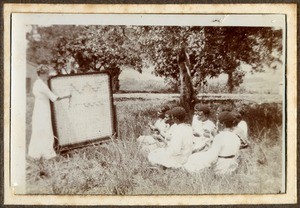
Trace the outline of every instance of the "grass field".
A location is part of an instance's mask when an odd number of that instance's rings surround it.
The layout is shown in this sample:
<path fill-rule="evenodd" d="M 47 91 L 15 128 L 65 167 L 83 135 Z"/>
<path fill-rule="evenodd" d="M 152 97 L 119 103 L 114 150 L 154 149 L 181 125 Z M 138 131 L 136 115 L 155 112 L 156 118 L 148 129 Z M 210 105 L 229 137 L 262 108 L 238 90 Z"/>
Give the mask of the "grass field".
<path fill-rule="evenodd" d="M 250 147 L 241 151 L 240 167 L 237 173 L 231 176 L 222 177 L 215 175 L 211 169 L 195 174 L 190 174 L 182 170 L 169 169 L 165 170 L 154 167 L 150 164 L 139 150 L 140 148 L 136 140 L 141 135 L 150 133 L 147 127 L 148 122 L 155 119 L 156 110 L 162 103 L 167 102 L 169 98 L 163 99 L 136 99 L 132 98 L 122 99 L 118 97 L 115 102 L 118 120 L 118 138 L 101 145 L 95 145 L 82 149 L 75 150 L 65 155 L 61 155 L 51 160 L 34 160 L 27 158 L 26 171 L 26 182 L 27 192 L 31 194 L 105 194 L 109 195 L 170 194 L 202 194 L 235 193 L 244 194 L 281 193 L 282 187 L 282 105 L 277 103 L 267 103 L 259 104 L 247 102 L 247 108 L 246 119 L 250 128 Z M 32 96 L 27 98 L 27 127 L 26 136 L 28 145 L 31 132 L 31 117 L 34 100 Z M 208 101 L 212 109 L 215 109 L 226 101 Z"/>

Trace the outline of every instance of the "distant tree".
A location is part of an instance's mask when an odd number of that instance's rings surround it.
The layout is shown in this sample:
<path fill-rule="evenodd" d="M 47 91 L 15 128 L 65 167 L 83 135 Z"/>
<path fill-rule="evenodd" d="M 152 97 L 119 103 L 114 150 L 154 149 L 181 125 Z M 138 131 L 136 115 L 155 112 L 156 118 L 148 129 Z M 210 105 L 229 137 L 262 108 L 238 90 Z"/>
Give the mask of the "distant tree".
<path fill-rule="evenodd" d="M 233 89 L 242 83 L 245 72 L 241 70 L 240 66 L 244 63 L 252 66 L 252 70 L 258 72 L 262 71 L 267 66 L 271 66 L 275 61 L 281 62 L 282 50 L 282 30 L 278 30 L 268 27 L 205 27 L 205 44 L 202 57 L 205 60 L 202 66 L 208 70 L 215 70 L 219 72 L 227 74 L 228 76 L 227 84 L 229 92 L 233 92 Z"/>

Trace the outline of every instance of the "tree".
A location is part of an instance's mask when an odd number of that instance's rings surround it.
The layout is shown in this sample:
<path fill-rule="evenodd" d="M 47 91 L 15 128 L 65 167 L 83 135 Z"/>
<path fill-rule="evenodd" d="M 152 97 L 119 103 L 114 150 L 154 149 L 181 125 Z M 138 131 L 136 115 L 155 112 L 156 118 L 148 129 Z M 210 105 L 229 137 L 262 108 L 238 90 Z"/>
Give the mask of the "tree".
<path fill-rule="evenodd" d="M 211 68 L 208 70 L 216 70 L 228 75 L 228 79 L 227 84 L 229 92 L 233 92 L 233 89 L 242 83 L 245 72 L 241 70 L 240 66 L 244 63 L 252 66 L 252 70 L 258 72 L 263 70 L 265 66 L 270 66 L 275 61 L 281 62 L 282 50 L 282 30 L 275 30 L 274 28 L 266 27 L 205 27 L 205 46 L 203 52 L 203 58 L 206 59 L 204 67 L 207 68 L 207 64 L 211 64 Z"/>
<path fill-rule="evenodd" d="M 244 63 L 252 66 L 253 71 L 262 71 L 265 65 L 270 65 L 275 61 L 281 61 L 282 51 L 282 30 L 268 27 L 193 27 L 183 26 L 185 27 L 173 26 L 169 27 L 163 26 L 149 26 L 140 29 L 140 42 L 144 47 L 149 55 L 150 59 L 155 66 L 155 74 L 164 77 L 176 86 L 181 86 L 181 101 L 183 106 L 185 106 L 190 113 L 196 99 L 194 95 L 194 91 L 199 92 L 202 85 L 206 84 L 208 78 L 218 77 L 222 72 L 228 75 L 228 80 L 227 84 L 229 93 L 242 83 L 245 72 L 241 70 L 240 66 Z M 192 78 L 192 88 L 189 84 L 186 77 Z M 183 50 L 186 55 L 184 60 L 176 57 L 183 57 Z M 184 75 L 184 70 L 189 76 Z"/>
<path fill-rule="evenodd" d="M 88 70 L 97 71 L 106 71 L 111 74 L 113 81 L 113 88 L 115 92 L 119 88 L 118 79 L 123 66 L 129 66 L 140 72 L 144 64 L 143 60 L 151 61 L 155 68 L 154 73 L 158 76 L 165 77 L 166 81 L 181 91 L 180 101 L 182 105 L 191 115 L 196 98 L 195 94 L 199 92 L 202 86 L 206 84 L 208 78 L 218 77 L 222 72 L 228 75 L 227 90 L 231 92 L 242 83 L 245 73 L 241 68 L 242 63 L 251 64 L 253 71 L 262 71 L 265 65 L 270 65 L 275 61 L 281 62 L 282 52 L 282 30 L 268 27 L 210 27 L 188 26 L 95 26 L 61 26 L 39 27 L 38 32 L 41 36 L 41 40 L 35 41 L 32 34 L 28 34 L 29 45 L 28 58 L 37 60 L 41 62 L 51 59 L 58 73 L 62 73 L 68 62 L 73 57 L 74 65 L 78 67 L 78 71 L 84 73 Z M 39 52 L 48 52 L 46 56 L 42 56 Z"/>
<path fill-rule="evenodd" d="M 126 34 L 127 26 L 100 26 L 96 25 L 84 26 L 59 26 L 44 27 L 39 27 L 38 32 L 41 37 L 39 41 L 32 39 L 32 35 L 28 34 L 29 46 L 28 59 L 34 59 L 44 63 L 52 63 L 55 69 L 59 74 L 63 73 L 67 66 L 71 61 L 72 68 L 81 73 L 85 73 L 89 71 L 103 71 L 108 73 L 111 75 L 114 93 L 119 89 L 119 82 L 118 78 L 123 67 L 127 66 L 141 72 L 143 64 L 143 57 L 140 53 L 138 44 L 134 40 L 134 35 Z M 42 47 L 47 55 L 44 57 L 40 52 Z"/>
<path fill-rule="evenodd" d="M 36 25 L 32 25 L 32 30 L 25 35 L 28 41 L 27 54 L 27 60 L 39 64 L 51 64 L 55 55 L 57 45 L 62 37 L 67 37 L 71 39 L 75 38 L 81 31 L 81 27 L 72 25 L 58 26 L 56 25 L 48 27 L 40 27 Z"/>
<path fill-rule="evenodd" d="M 148 55 L 149 60 L 154 64 L 154 71 L 157 76 L 165 77 L 166 81 L 172 84 L 176 89 L 180 89 L 180 103 L 187 111 L 191 117 L 196 99 L 192 78 L 199 75 L 199 79 L 197 83 L 199 86 L 205 79 L 205 77 L 209 75 L 214 76 L 211 71 L 205 70 L 197 70 L 198 67 L 196 57 L 197 53 L 201 52 L 203 46 L 204 36 L 202 27 L 177 27 L 155 26 L 147 26 L 145 27 L 136 27 L 136 33 L 139 38 L 139 42 L 143 47 L 144 51 L 143 52 Z"/>
<path fill-rule="evenodd" d="M 189 69 L 189 73 L 192 78 L 196 76 L 202 74 L 201 78 L 197 84 L 201 84 L 205 79 L 207 75 L 216 76 L 213 72 L 209 70 L 198 70 L 199 64 L 197 58 L 203 49 L 204 43 L 204 31 L 202 27 L 189 27 L 187 26 L 183 27 L 151 26 L 140 28 L 139 40 L 141 45 L 144 45 L 145 53 L 149 55 L 150 61 L 154 64 L 155 68 L 155 74 L 158 76 L 165 77 L 168 82 L 174 85 L 174 87 L 179 89 L 180 83 L 179 71 L 179 67 L 177 58 L 183 47 L 188 57 L 185 64 Z"/>

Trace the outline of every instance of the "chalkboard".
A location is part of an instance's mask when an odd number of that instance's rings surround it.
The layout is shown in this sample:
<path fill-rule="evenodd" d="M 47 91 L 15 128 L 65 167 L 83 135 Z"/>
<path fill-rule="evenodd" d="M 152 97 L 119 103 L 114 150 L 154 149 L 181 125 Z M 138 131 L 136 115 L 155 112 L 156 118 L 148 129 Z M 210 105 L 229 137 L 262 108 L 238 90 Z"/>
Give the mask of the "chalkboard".
<path fill-rule="evenodd" d="M 52 119 L 54 134 L 57 140 L 56 148 L 61 152 L 67 150 L 72 149 L 108 139 L 115 133 L 115 118 L 110 79 L 109 75 L 105 73 L 91 73 L 89 74 L 81 74 L 57 76 L 51 78 L 48 83 L 52 92 L 58 96 L 63 96 L 71 94 L 71 98 L 61 100 L 51 103 Z"/>

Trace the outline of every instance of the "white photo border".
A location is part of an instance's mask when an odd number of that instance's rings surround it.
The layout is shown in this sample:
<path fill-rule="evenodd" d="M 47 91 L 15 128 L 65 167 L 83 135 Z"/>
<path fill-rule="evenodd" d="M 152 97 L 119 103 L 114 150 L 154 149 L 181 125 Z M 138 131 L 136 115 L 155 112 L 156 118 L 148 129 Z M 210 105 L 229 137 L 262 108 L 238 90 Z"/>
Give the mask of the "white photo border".
<path fill-rule="evenodd" d="M 226 204 L 274 204 L 297 203 L 297 103 L 297 46 L 296 42 L 297 20 L 297 4 L 216 4 L 212 5 L 204 4 L 199 5 L 195 4 L 175 5 L 170 4 L 166 5 L 97 5 L 79 4 L 75 5 L 59 4 L 4 4 L 4 8 L 3 12 L 4 16 L 4 204 L 19 204 L 28 205 L 32 204 L 47 205 L 58 205 L 62 204 L 67 205 L 176 205 L 183 204 L 187 205 Z M 11 45 L 12 41 L 21 48 L 25 48 L 26 41 L 18 37 L 18 33 L 11 33 L 12 26 L 11 19 L 12 14 L 20 14 L 20 20 L 16 22 L 16 27 L 24 27 L 21 25 L 27 21 L 25 16 L 29 13 L 44 16 L 56 14 L 61 14 L 55 23 L 59 24 L 71 24 L 62 20 L 63 14 L 73 15 L 84 14 L 87 19 L 91 19 L 90 15 L 98 14 L 107 15 L 123 15 L 162 14 L 181 15 L 188 14 L 192 15 L 207 14 L 215 14 L 217 18 L 228 18 L 225 22 L 230 22 L 228 14 L 241 15 L 247 14 L 256 15 L 266 14 L 269 15 L 285 15 L 286 19 L 286 66 L 286 79 L 289 81 L 286 83 L 287 129 L 286 137 L 289 138 L 286 149 L 287 160 L 286 161 L 286 194 L 246 195 L 189 195 L 185 196 L 181 195 L 163 196 L 159 195 L 147 196 L 104 196 L 48 195 L 21 195 L 15 194 L 25 192 L 17 187 L 25 188 L 25 184 L 14 184 L 14 180 L 20 182 L 25 178 L 25 174 L 15 174 L 17 169 L 25 169 L 25 158 L 22 151 L 22 143 L 18 140 L 11 140 L 12 137 L 17 138 L 24 138 L 25 118 L 18 116 L 23 112 L 26 105 L 26 99 L 25 86 L 21 85 L 24 89 L 24 93 L 19 86 L 11 85 L 14 81 L 14 72 L 10 69 L 18 69 L 18 77 L 25 77 L 26 70 L 23 70 L 25 65 L 24 60 L 14 60 L 14 58 L 25 54 L 24 50 L 12 50 Z M 37 23 L 46 24 L 43 18 L 34 18 Z M 220 23 L 215 22 L 216 26 L 224 26 L 227 24 L 217 25 Z M 23 69 L 18 67 L 23 65 Z M 147 20 L 143 19 L 144 24 Z M 188 25 L 192 25 L 189 21 Z"/>

